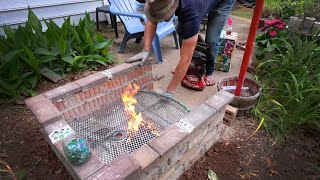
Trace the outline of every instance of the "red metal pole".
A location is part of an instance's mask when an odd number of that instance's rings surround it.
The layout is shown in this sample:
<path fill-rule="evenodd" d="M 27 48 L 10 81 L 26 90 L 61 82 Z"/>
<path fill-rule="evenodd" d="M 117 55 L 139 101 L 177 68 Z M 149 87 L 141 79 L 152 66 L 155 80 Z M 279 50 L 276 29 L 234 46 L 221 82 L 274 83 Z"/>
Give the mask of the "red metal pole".
<path fill-rule="evenodd" d="M 243 58 L 241 67 L 237 83 L 237 86 L 235 92 L 235 96 L 240 96 L 241 94 L 241 89 L 244 83 L 245 78 L 251 55 L 255 39 L 257 32 L 260 19 L 264 3 L 264 0 L 256 0 L 256 3 L 253 15 L 249 33 L 248 38 L 246 45 L 245 52 Z"/>

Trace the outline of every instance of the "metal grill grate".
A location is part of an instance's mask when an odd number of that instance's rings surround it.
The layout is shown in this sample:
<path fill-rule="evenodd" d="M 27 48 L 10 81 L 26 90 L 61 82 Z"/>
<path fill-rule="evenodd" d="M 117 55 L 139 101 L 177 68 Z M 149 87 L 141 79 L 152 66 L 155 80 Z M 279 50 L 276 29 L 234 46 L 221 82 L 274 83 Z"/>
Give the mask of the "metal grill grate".
<path fill-rule="evenodd" d="M 76 118 L 70 124 L 76 133 L 82 134 L 86 139 L 96 155 L 97 155 L 103 163 L 108 163 L 122 154 L 126 152 L 131 153 L 155 137 L 150 130 L 147 130 L 142 127 L 134 135 L 128 143 L 125 135 L 126 135 L 129 117 L 125 110 L 121 99 L 108 104 L 93 112 L 86 117 Z M 176 101 L 163 97 L 157 93 L 146 91 L 140 91 L 135 97 L 137 101 L 136 108 L 137 113 L 141 112 L 144 120 L 147 121 L 155 126 L 157 131 L 160 133 L 169 126 L 179 121 L 180 118 L 189 111 L 187 108 Z"/>

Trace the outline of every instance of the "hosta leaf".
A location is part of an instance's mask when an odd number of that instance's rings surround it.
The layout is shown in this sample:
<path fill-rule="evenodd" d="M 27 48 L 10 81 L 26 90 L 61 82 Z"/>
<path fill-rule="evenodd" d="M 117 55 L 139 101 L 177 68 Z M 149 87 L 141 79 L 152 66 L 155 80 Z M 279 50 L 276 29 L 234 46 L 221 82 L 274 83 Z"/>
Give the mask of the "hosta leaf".
<path fill-rule="evenodd" d="M 67 47 L 67 43 L 66 42 L 63 38 L 59 38 L 59 48 L 61 56 L 64 56 L 66 52 Z"/>
<path fill-rule="evenodd" d="M 27 33 L 25 33 L 23 29 L 24 29 L 23 27 L 19 25 L 19 26 L 16 31 L 14 35 L 14 42 L 16 47 L 18 48 L 22 48 L 24 46 L 28 46 L 28 44 L 29 38 Z M 32 39 L 34 39 L 34 36 L 29 37 Z"/>
<path fill-rule="evenodd" d="M 46 67 L 45 67 L 41 69 L 41 74 L 52 81 L 56 83 L 62 79 L 64 77 L 62 77 L 58 74 L 51 70 Z"/>
<path fill-rule="evenodd" d="M 24 79 L 28 82 L 32 89 L 36 87 L 37 84 L 39 79 L 38 80 L 38 76 L 34 75 L 33 74 L 32 72 L 28 72 L 29 75 L 27 77 L 26 74 L 23 76 L 26 76 L 26 79 Z"/>
<path fill-rule="evenodd" d="M 54 56 L 54 54 L 46 49 L 42 48 L 36 48 L 34 52 L 36 53 L 34 54 L 45 55 L 50 56 Z"/>
<path fill-rule="evenodd" d="M 4 66 L 13 59 L 16 55 L 22 51 L 23 50 L 16 50 L 12 51 L 8 53 L 1 57 L 4 59 L 0 59 L 0 67 L 3 67 Z"/>
<path fill-rule="evenodd" d="M 96 35 L 96 39 L 98 42 L 102 42 L 105 41 L 105 38 L 101 32 L 97 32 Z"/>
<path fill-rule="evenodd" d="M 70 25 L 69 29 L 71 33 L 75 39 L 78 44 L 82 43 L 81 42 L 79 35 L 75 29 L 71 26 Z"/>
<path fill-rule="evenodd" d="M 42 32 L 42 25 L 40 21 L 30 8 L 28 10 L 28 22 L 35 32 L 40 33 Z"/>
<path fill-rule="evenodd" d="M 33 52 L 27 47 L 24 47 L 24 49 L 28 57 L 29 58 L 26 58 L 22 56 L 20 56 L 32 69 L 32 70 L 38 74 L 40 73 L 40 68 L 38 63 L 35 57 Z"/>
<path fill-rule="evenodd" d="M 74 63 L 78 63 L 79 60 L 83 59 L 83 56 L 75 56 L 73 60 Z"/>
<path fill-rule="evenodd" d="M 84 29 L 85 34 L 86 42 L 90 44 L 93 44 L 93 41 L 90 34 L 87 29 Z"/>
<path fill-rule="evenodd" d="M 2 27 L 4 31 L 6 36 L 8 37 L 6 38 L 12 39 L 15 33 L 15 30 L 10 27 L 11 26 L 3 25 Z"/>
<path fill-rule="evenodd" d="M 43 57 L 39 57 L 39 61 L 42 63 L 46 63 L 51 62 L 57 59 L 56 57 L 52 56 L 41 56 Z"/>
<path fill-rule="evenodd" d="M 94 48 L 95 50 L 99 50 L 104 48 L 108 48 L 112 46 L 113 41 L 111 40 L 106 40 L 108 41 L 104 41 L 95 43 Z"/>
<path fill-rule="evenodd" d="M 96 62 L 105 66 L 106 66 L 106 63 L 103 61 L 99 60 L 95 60 L 95 62 Z"/>
<path fill-rule="evenodd" d="M 71 55 L 67 55 L 67 56 L 62 57 L 62 60 L 72 65 L 74 64 L 74 59 Z"/>

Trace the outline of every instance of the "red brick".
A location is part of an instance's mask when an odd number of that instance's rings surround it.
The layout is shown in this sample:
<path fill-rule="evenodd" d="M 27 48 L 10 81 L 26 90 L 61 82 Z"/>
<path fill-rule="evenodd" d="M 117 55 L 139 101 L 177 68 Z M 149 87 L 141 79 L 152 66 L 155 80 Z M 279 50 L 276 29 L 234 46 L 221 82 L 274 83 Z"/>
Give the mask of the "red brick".
<path fill-rule="evenodd" d="M 86 92 L 81 91 L 83 92 L 79 92 L 80 97 L 81 101 L 81 102 L 85 101 L 86 98 L 85 93 Z"/>
<path fill-rule="evenodd" d="M 100 107 L 100 105 L 97 99 L 95 99 L 93 100 L 95 109 Z"/>
<path fill-rule="evenodd" d="M 73 109 L 75 114 L 77 117 L 81 115 L 81 113 L 79 109 L 79 107 L 76 107 Z"/>
<path fill-rule="evenodd" d="M 128 77 L 127 81 L 129 82 L 133 80 L 133 72 L 130 72 L 128 73 Z"/>
<path fill-rule="evenodd" d="M 61 102 L 63 102 L 63 106 L 66 108 L 64 109 L 67 109 L 71 107 L 69 106 L 67 101 L 65 99 Z"/>
<path fill-rule="evenodd" d="M 108 78 L 104 73 L 100 72 L 93 74 L 86 77 L 78 80 L 74 82 L 77 84 L 81 87 L 82 90 L 87 89 L 100 83 L 108 79 Z"/>
<path fill-rule="evenodd" d="M 90 110 L 96 109 L 95 108 L 94 101 L 92 99 L 89 103 Z"/>
<path fill-rule="evenodd" d="M 79 106 L 79 110 L 81 114 L 85 114 L 86 112 L 85 107 L 84 109 L 84 104 L 82 104 Z"/>
<path fill-rule="evenodd" d="M 69 113 L 71 120 L 70 118 L 71 122 L 76 116 L 73 109 L 72 109 L 67 112 Z"/>
<path fill-rule="evenodd" d="M 102 100 L 102 96 L 101 96 L 97 98 L 99 106 L 101 106 L 103 104 Z"/>
<path fill-rule="evenodd" d="M 71 96 L 67 98 L 63 101 L 66 101 L 69 107 L 72 107 L 78 104 L 76 101 L 75 97 L 73 96 Z"/>
<path fill-rule="evenodd" d="M 109 90 L 113 88 L 112 85 L 112 80 L 109 80 L 105 82 L 105 87 L 108 91 Z"/>
<path fill-rule="evenodd" d="M 98 88 L 100 93 L 102 93 L 106 92 L 106 87 L 105 89 L 104 83 L 100 84 L 99 83 Z"/>
<path fill-rule="evenodd" d="M 85 102 L 84 106 L 85 110 L 87 113 L 91 111 L 90 104 L 91 103 Z"/>
<path fill-rule="evenodd" d="M 90 88 L 89 90 L 90 94 L 90 98 L 92 98 L 96 96 L 95 92 L 93 88 Z"/>
<path fill-rule="evenodd" d="M 59 102 L 58 100 L 55 104 L 55 105 L 59 111 L 63 111 L 65 109 L 64 104 L 64 103 L 61 99 Z"/>
<path fill-rule="evenodd" d="M 147 143 L 147 144 L 159 154 L 162 155 L 164 154 L 171 149 L 177 144 L 185 138 L 189 133 L 188 133 L 178 126 L 179 125 L 174 124 L 162 132 L 161 132 L 160 136 L 156 137 Z"/>
<path fill-rule="evenodd" d="M 63 115 L 63 116 L 66 121 L 70 121 L 71 119 L 71 118 L 68 112 L 64 112 Z"/>
<path fill-rule="evenodd" d="M 106 104 L 107 102 L 107 98 L 105 94 L 101 97 L 102 99 L 101 98 L 102 104 Z"/>
<path fill-rule="evenodd" d="M 28 105 L 29 108 L 33 113 L 36 117 L 40 123 L 49 123 L 52 121 L 53 121 L 57 120 L 61 118 L 61 114 L 58 110 L 52 103 L 50 100 L 46 99 L 41 100 L 39 101 L 35 99 L 31 100 L 29 100 L 27 105 Z M 40 98 L 42 97 L 37 97 Z"/>
<path fill-rule="evenodd" d="M 85 99 L 89 99 L 91 97 L 90 92 L 90 90 L 86 90 L 84 91 L 85 97 Z"/>
<path fill-rule="evenodd" d="M 99 95 L 100 94 L 99 87 L 98 86 L 94 86 L 93 88 L 95 96 Z"/>
<path fill-rule="evenodd" d="M 81 100 L 80 94 L 78 93 L 76 94 L 74 94 L 75 99 L 77 103 L 83 102 Z"/>
<path fill-rule="evenodd" d="M 132 155 L 140 164 L 142 169 L 144 169 L 145 168 L 159 157 L 161 156 L 152 149 L 152 148 L 145 144 L 138 149 L 132 153 Z"/>
<path fill-rule="evenodd" d="M 80 88 L 76 83 L 72 82 L 64 85 L 51 90 L 43 93 L 44 97 L 45 97 L 51 100 L 52 101 L 57 101 L 58 99 L 62 99 L 71 95 L 75 93 L 80 91 Z"/>
<path fill-rule="evenodd" d="M 103 179 L 108 180 L 112 180 L 129 179 L 127 180 L 136 179 L 141 179 L 141 168 L 139 163 L 130 155 L 126 153 L 125 153 L 110 163 L 106 165 L 102 168 L 90 176 L 87 180 L 98 180 Z"/>

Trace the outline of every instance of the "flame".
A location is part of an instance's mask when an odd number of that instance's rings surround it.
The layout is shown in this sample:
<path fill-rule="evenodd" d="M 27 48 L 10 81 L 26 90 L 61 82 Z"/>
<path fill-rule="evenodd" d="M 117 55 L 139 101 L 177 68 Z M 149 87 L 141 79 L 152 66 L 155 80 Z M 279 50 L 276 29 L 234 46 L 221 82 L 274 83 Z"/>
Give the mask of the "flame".
<path fill-rule="evenodd" d="M 125 111 L 129 114 L 130 118 L 128 122 L 127 136 L 129 141 L 134 134 L 135 132 L 139 131 L 139 128 L 142 127 L 151 131 L 154 135 L 159 136 L 159 134 L 155 127 L 154 123 L 153 123 L 149 121 L 144 121 L 141 113 L 138 114 L 136 113 L 134 104 L 137 104 L 137 100 L 133 97 L 137 94 L 140 87 L 138 85 L 134 84 L 132 85 L 134 86 L 130 85 L 128 86 L 125 91 L 122 95 L 122 100 L 124 104 L 125 108 Z"/>

